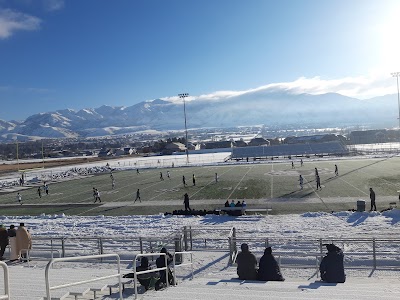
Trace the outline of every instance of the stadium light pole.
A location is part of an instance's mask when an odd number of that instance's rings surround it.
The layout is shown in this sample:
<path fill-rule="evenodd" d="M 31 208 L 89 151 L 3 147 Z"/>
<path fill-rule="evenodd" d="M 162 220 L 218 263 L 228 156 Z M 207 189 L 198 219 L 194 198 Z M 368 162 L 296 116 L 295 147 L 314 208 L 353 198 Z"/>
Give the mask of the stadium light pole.
<path fill-rule="evenodd" d="M 183 99 L 184 109 L 184 113 L 185 127 L 186 145 L 186 152 L 187 164 L 189 164 L 189 160 L 188 145 L 188 139 L 187 122 L 186 113 L 185 98 L 189 96 L 189 94 L 187 93 L 182 93 L 177 95 L 182 99 Z"/>
<path fill-rule="evenodd" d="M 399 112 L 399 118 L 398 116 L 399 124 L 399 131 L 400 129 L 400 99 L 399 84 L 399 80 L 400 72 L 395 72 L 391 73 L 392 77 L 396 77 L 397 85 L 398 102 Z"/>

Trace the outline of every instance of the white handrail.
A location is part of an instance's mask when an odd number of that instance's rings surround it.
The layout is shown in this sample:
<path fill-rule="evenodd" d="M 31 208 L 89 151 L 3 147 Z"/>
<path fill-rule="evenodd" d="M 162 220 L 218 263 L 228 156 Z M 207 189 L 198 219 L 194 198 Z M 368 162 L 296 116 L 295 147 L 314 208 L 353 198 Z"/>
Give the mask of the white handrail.
<path fill-rule="evenodd" d="M 182 252 L 175 252 L 173 258 L 173 262 L 174 274 L 173 272 L 174 279 L 174 283 L 176 286 L 176 267 L 181 267 L 189 265 L 191 265 L 191 279 L 193 279 L 193 254 L 192 252 L 184 251 Z M 177 253 L 178 255 L 189 254 L 190 254 L 190 263 L 182 264 L 176 264 L 176 257 Z"/>
<path fill-rule="evenodd" d="M 0 299 L 9 300 L 10 300 L 9 283 L 9 272 L 7 264 L 2 261 L 0 261 L 0 265 L 3 269 L 4 273 L 4 295 L 0 295 Z"/>
<path fill-rule="evenodd" d="M 137 299 L 137 294 L 138 296 L 137 289 L 137 275 L 143 274 L 150 273 L 157 271 L 165 270 L 166 274 L 166 284 L 168 288 L 169 286 L 168 273 L 168 269 L 167 254 L 165 253 L 148 253 L 144 254 L 137 254 L 134 259 L 133 262 L 134 283 L 135 299 Z M 158 268 L 144 271 L 140 271 L 138 272 L 136 271 L 137 263 L 137 259 L 140 257 L 146 257 L 153 256 L 156 255 L 164 256 L 165 262 L 165 267 Z"/>
<path fill-rule="evenodd" d="M 120 300 L 123 300 L 122 290 L 121 273 L 120 262 L 120 258 L 118 254 L 102 254 L 100 255 L 81 256 L 75 257 L 59 258 L 55 258 L 51 259 L 47 265 L 45 270 L 46 292 L 47 299 L 51 299 L 51 290 L 61 289 L 62 288 L 79 285 L 102 280 L 112 278 L 118 277 L 119 284 L 119 288 Z M 118 272 L 117 274 L 100 277 L 93 279 L 77 282 L 55 286 L 50 286 L 49 275 L 49 271 L 53 264 L 57 262 L 74 261 L 80 260 L 97 259 L 105 258 L 108 257 L 115 257 L 117 261 L 118 268 Z"/>

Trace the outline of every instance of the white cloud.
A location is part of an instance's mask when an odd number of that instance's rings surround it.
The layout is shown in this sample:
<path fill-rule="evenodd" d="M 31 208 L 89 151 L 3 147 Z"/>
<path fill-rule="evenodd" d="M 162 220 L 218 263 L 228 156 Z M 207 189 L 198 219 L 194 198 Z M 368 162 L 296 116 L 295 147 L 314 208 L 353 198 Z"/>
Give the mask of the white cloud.
<path fill-rule="evenodd" d="M 365 99 L 397 93 L 396 80 L 387 72 L 382 73 L 377 73 L 366 76 L 348 77 L 337 79 L 324 79 L 318 76 L 310 78 L 302 77 L 290 82 L 272 83 L 252 89 L 240 91 L 218 91 L 213 93 L 196 96 L 188 96 L 185 101 L 200 100 L 204 100 L 215 101 L 228 99 L 232 97 L 255 93 L 279 91 L 284 91 L 295 94 L 299 94 L 306 93 L 315 95 L 329 93 L 338 93 L 350 97 L 361 99 Z M 166 97 L 160 99 L 172 102 L 183 102 L 177 95 L 173 97 Z"/>
<path fill-rule="evenodd" d="M 59 10 L 64 8 L 65 4 L 64 0 L 43 0 L 43 4 L 46 11 L 54 11 Z"/>
<path fill-rule="evenodd" d="M 17 31 L 21 30 L 25 30 L 29 31 L 38 30 L 40 27 L 41 20 L 39 18 L 26 14 L 16 11 L 9 9 L 0 9 L 0 39 L 5 39 L 11 36 Z"/>

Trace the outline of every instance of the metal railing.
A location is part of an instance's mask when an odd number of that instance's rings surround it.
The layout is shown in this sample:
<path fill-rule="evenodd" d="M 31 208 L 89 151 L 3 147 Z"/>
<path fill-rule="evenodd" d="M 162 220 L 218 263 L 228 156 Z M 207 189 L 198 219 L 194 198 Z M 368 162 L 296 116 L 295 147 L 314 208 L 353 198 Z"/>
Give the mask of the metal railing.
<path fill-rule="evenodd" d="M 0 295 L 0 299 L 3 300 L 10 300 L 9 283 L 9 272 L 7 264 L 1 261 L 0 260 L 0 265 L 3 269 L 4 275 L 4 295 Z"/>
<path fill-rule="evenodd" d="M 228 250 L 226 242 L 232 232 L 232 227 L 222 226 L 204 226 L 200 227 L 188 226 L 184 226 L 183 231 L 183 245 L 185 251 L 200 250 L 221 250 L 225 251 Z"/>
<path fill-rule="evenodd" d="M 120 300 L 123 300 L 122 290 L 122 286 L 121 277 L 122 277 L 120 265 L 120 258 L 118 254 L 104 254 L 100 255 L 95 255 L 75 257 L 61 258 L 55 258 L 50 260 L 46 267 L 45 271 L 46 293 L 47 299 L 51 299 L 51 291 L 54 290 L 74 286 L 85 284 L 89 283 L 117 277 L 119 282 L 119 292 Z M 110 258 L 115 257 L 117 261 L 118 270 L 117 274 L 110 275 L 82 281 L 59 285 L 54 286 L 50 286 L 49 271 L 53 264 L 60 262 L 75 261 L 82 260 L 95 259 Z"/>
<path fill-rule="evenodd" d="M 168 273 L 168 269 L 167 254 L 165 253 L 148 253 L 144 254 L 137 254 L 133 262 L 134 283 L 135 298 L 136 300 L 138 296 L 137 285 L 137 275 L 151 273 L 163 270 L 165 270 L 166 276 L 165 276 L 167 288 L 169 287 Z M 165 262 L 165 267 L 164 267 L 142 271 L 137 272 L 136 270 L 137 266 L 137 262 L 138 258 L 143 257 L 148 257 L 153 256 L 155 255 L 164 256 Z"/>
<path fill-rule="evenodd" d="M 184 251 L 180 252 L 175 252 L 173 256 L 173 265 L 174 271 L 173 275 L 174 277 L 174 281 L 175 285 L 177 284 L 176 281 L 176 271 L 177 267 L 181 267 L 190 265 L 191 267 L 191 279 L 193 279 L 194 270 L 193 269 L 193 253 L 191 252 Z M 190 255 L 190 263 L 182 263 L 183 261 L 183 255 L 184 255 L 186 254 Z M 180 255 L 180 262 L 178 265 L 177 260 L 177 255 Z"/>
<path fill-rule="evenodd" d="M 273 249 L 273 254 L 279 257 L 279 262 L 281 266 L 300 267 L 314 267 L 326 253 L 325 244 L 334 243 L 342 249 L 345 256 L 344 262 L 345 268 L 362 269 L 400 269 L 398 262 L 400 258 L 400 239 L 396 238 L 392 239 L 364 238 L 353 239 L 353 238 L 325 238 L 302 240 L 298 239 L 261 237 L 257 238 L 251 237 L 245 237 L 235 238 L 231 237 L 229 240 L 230 246 L 230 256 L 232 259 L 231 263 L 234 263 L 238 250 L 236 244 L 247 243 L 251 251 L 257 255 L 262 255 L 265 248 L 271 246 Z M 316 261 L 306 259 L 310 257 L 314 257 Z"/>

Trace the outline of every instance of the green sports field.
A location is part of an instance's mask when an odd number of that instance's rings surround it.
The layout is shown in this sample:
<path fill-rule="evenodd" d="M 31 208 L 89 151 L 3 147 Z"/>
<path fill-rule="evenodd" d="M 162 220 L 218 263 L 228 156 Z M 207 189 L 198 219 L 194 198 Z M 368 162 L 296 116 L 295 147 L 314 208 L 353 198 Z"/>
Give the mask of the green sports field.
<path fill-rule="evenodd" d="M 0 194 L 1 215 L 37 214 L 46 213 L 127 215 L 131 214 L 151 214 L 182 209 L 183 193 L 189 193 L 191 207 L 197 209 L 213 209 L 222 207 L 226 200 L 246 200 L 249 207 L 259 208 L 266 207 L 272 208 L 272 214 L 314 211 L 335 211 L 356 208 L 356 199 L 365 199 L 369 209 L 369 186 L 375 190 L 379 210 L 388 208 L 390 202 L 398 201 L 400 186 L 400 157 L 390 158 L 327 160 L 305 160 L 302 168 L 299 161 L 295 160 L 295 169 L 292 170 L 291 161 L 248 164 L 230 164 L 215 166 L 189 167 L 162 169 L 142 169 L 138 175 L 135 170 L 113 172 L 116 184 L 116 189 L 112 190 L 110 174 L 95 175 L 67 181 L 49 183 L 49 195 L 42 194 L 42 199 L 37 195 L 37 185 L 20 191 L 24 205 L 17 205 L 16 192 Z M 92 188 L 95 187 L 100 190 L 102 203 L 94 204 Z M 322 190 L 316 191 L 315 168 L 318 169 L 321 180 Z M 300 173 L 304 178 L 304 187 L 301 191 L 298 180 Z M 137 189 L 140 189 L 141 201 L 134 203 Z M 339 176 L 334 176 L 334 164 L 338 164 Z M 187 186 L 183 186 L 182 177 L 185 175 Z M 195 187 L 191 179 L 195 173 L 196 183 Z M 218 177 L 218 182 L 214 181 L 216 172 Z M 164 180 L 159 179 L 162 171 Z M 170 178 L 167 177 L 167 169 L 170 173 Z"/>

